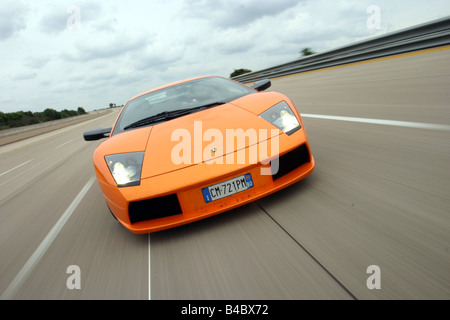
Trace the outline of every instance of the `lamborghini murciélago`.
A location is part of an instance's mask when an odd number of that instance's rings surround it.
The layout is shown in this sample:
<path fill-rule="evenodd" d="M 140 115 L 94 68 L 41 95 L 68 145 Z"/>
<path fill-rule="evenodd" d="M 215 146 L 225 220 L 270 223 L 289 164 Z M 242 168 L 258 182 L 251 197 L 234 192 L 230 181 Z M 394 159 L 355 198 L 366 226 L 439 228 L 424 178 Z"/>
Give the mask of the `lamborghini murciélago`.
<path fill-rule="evenodd" d="M 260 80 L 249 86 L 230 79 L 214 76 L 207 76 L 180 81 L 162 86 L 141 94 L 129 100 L 121 110 L 112 128 L 92 130 L 84 133 L 84 139 L 88 141 L 107 138 L 97 146 L 93 156 L 93 162 L 98 182 L 111 213 L 124 227 L 134 233 L 150 233 L 178 226 L 221 213 L 263 197 L 303 179 L 313 171 L 315 164 L 301 117 L 291 100 L 283 94 L 265 90 L 271 86 L 270 80 Z"/>

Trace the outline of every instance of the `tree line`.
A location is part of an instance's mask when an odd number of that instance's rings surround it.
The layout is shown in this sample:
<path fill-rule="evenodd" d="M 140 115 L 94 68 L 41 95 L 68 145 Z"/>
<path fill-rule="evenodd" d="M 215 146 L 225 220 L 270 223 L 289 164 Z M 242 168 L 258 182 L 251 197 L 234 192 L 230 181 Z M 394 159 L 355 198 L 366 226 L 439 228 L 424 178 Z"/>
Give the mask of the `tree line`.
<path fill-rule="evenodd" d="M 81 106 L 76 110 L 69 110 L 65 109 L 61 111 L 53 110 L 55 109 L 48 108 L 41 112 L 21 111 L 9 113 L 4 113 L 0 111 L 0 130 L 29 125 L 50 121 L 55 120 L 86 114 L 87 112 Z"/>

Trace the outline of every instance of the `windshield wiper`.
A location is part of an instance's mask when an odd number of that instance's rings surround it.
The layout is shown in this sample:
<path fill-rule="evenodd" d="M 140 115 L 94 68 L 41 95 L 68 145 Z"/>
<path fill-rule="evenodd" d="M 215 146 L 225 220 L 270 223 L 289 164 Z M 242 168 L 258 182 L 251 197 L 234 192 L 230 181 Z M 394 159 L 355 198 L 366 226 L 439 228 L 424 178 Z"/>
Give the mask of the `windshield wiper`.
<path fill-rule="evenodd" d="M 186 109 L 182 109 L 170 111 L 165 111 L 157 114 L 137 121 L 129 125 L 125 126 L 123 130 L 126 130 L 131 128 L 135 128 L 148 125 L 154 123 L 170 120 L 178 117 L 205 109 L 223 104 L 227 102 L 215 102 L 204 105 L 200 106 Z"/>

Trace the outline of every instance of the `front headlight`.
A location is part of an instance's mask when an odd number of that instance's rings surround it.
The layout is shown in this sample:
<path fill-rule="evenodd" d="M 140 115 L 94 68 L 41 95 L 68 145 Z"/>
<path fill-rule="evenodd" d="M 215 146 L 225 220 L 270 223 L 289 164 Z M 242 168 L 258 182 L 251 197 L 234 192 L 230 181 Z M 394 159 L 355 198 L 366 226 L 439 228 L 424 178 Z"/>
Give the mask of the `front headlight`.
<path fill-rule="evenodd" d="M 140 184 L 141 171 L 143 162 L 144 152 L 134 152 L 132 153 L 127 153 L 111 155 L 105 156 L 105 159 L 111 173 L 118 187 L 122 187 L 135 186 Z"/>
<path fill-rule="evenodd" d="M 287 103 L 284 100 L 264 112 L 259 116 L 262 118 L 271 123 L 277 127 L 285 133 L 289 135 L 295 132 L 301 128 L 298 120 Z"/>

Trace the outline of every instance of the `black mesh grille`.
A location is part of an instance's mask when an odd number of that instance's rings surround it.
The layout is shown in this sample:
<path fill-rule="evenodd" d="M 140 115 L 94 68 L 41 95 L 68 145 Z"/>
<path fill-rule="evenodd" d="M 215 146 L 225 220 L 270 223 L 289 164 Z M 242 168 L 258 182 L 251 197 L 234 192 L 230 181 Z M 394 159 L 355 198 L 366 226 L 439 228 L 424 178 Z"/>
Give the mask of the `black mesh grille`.
<path fill-rule="evenodd" d="M 305 144 L 279 157 L 279 164 L 277 173 L 276 171 L 276 166 L 272 164 L 272 176 L 274 181 L 278 179 L 301 166 L 302 165 L 310 161 L 309 152 L 307 147 Z"/>
<path fill-rule="evenodd" d="M 176 193 L 171 195 L 151 199 L 134 202 L 129 203 L 129 216 L 131 223 L 133 223 L 160 218 L 174 215 L 181 214 L 182 212 Z"/>

